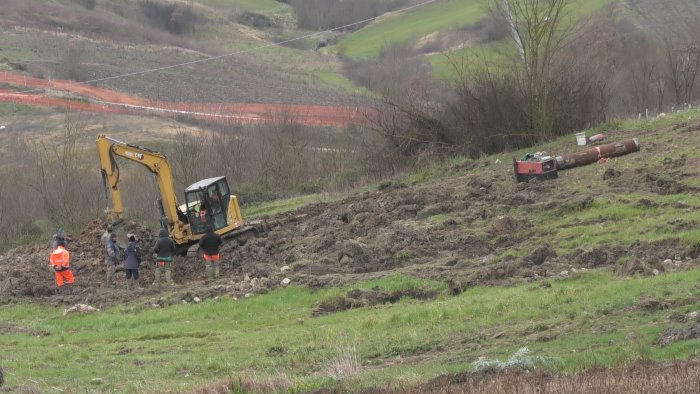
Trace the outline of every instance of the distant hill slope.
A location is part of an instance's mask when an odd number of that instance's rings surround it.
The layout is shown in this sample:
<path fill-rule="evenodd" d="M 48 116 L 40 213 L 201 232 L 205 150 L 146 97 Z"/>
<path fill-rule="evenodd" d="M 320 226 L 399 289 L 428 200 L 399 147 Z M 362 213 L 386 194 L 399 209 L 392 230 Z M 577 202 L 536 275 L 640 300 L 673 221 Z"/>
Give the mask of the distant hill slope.
<path fill-rule="evenodd" d="M 338 75 L 339 64 L 335 57 L 310 50 L 272 45 L 277 42 L 309 34 L 295 29 L 295 19 L 290 6 L 271 0 L 257 1 L 244 0 L 228 1 L 207 0 L 178 3 L 159 1 L 127 2 L 96 2 L 94 7 L 85 7 L 90 1 L 6 0 L 0 8 L 0 69 L 22 72 L 36 77 L 68 79 L 82 81 L 106 78 L 133 73 L 137 75 L 100 82 L 100 86 L 152 99 L 173 101 L 317 104 L 348 104 L 357 90 L 352 84 Z M 186 66 L 170 68 L 171 65 L 196 62 Z M 146 70 L 166 68 L 157 72 L 141 73 Z M 221 57 L 215 60 L 202 61 L 210 57 Z"/>
<path fill-rule="evenodd" d="M 435 56 L 457 50 L 464 51 L 492 52 L 501 43 L 507 42 L 507 33 L 502 26 L 493 26 L 494 21 L 490 18 L 488 10 L 488 0 L 439 0 L 405 12 L 386 14 L 358 31 L 347 36 L 338 43 L 337 50 L 345 56 L 355 59 L 377 58 L 382 48 L 392 43 L 408 42 L 415 46 L 420 52 Z M 573 0 L 568 16 L 574 20 L 593 16 L 600 11 L 615 14 L 611 17 L 618 22 L 625 19 L 641 31 L 647 31 L 656 36 L 659 32 L 682 23 L 692 23 L 700 14 L 700 3 L 690 0 L 673 0 L 660 2 L 655 0 Z M 433 65 L 439 68 L 439 60 L 432 60 Z M 502 30 L 494 33 L 494 28 Z"/>

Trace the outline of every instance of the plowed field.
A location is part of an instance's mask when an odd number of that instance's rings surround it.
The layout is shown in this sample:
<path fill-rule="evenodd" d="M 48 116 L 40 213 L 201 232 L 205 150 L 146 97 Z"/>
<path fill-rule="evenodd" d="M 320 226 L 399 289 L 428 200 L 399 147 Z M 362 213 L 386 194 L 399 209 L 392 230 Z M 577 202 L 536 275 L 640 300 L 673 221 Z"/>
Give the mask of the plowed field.
<path fill-rule="evenodd" d="M 72 81 L 35 78 L 3 71 L 0 75 L 0 82 L 19 88 L 20 90 L 0 90 L 0 101 L 29 105 L 65 108 L 82 111 L 148 115 L 155 114 L 166 116 L 185 116 L 210 122 L 233 124 L 251 124 L 273 122 L 283 120 L 294 123 L 312 126 L 343 126 L 364 124 L 372 111 L 360 108 L 307 105 L 225 103 L 184 103 L 150 100 Z M 56 97 L 55 92 L 67 92 L 77 96 L 74 98 Z"/>

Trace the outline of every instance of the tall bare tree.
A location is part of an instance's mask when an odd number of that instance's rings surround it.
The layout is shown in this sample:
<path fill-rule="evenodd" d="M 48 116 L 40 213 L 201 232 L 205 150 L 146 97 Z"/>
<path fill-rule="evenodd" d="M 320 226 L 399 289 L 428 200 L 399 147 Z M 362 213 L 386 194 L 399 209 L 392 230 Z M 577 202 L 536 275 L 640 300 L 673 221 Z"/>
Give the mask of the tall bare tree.
<path fill-rule="evenodd" d="M 528 104 L 526 108 L 530 129 L 541 137 L 547 137 L 552 129 L 553 121 L 549 106 L 549 97 L 553 65 L 557 56 L 563 48 L 570 34 L 572 25 L 565 20 L 567 8 L 571 5 L 571 0 L 492 0 L 492 7 L 509 25 L 512 39 L 519 53 L 519 62 L 523 77 L 523 92 L 527 98 Z"/>
<path fill-rule="evenodd" d="M 78 143 L 87 135 L 87 120 L 75 114 L 69 113 L 65 116 L 63 129 L 60 135 L 52 135 L 47 139 L 37 140 L 30 149 L 32 161 L 28 183 L 35 192 L 35 197 L 41 199 L 45 216 L 49 219 L 50 223 L 72 229 L 77 229 L 86 219 L 97 216 L 99 195 L 91 186 L 97 184 L 96 175 L 89 163 L 84 159 L 85 155 Z"/>
<path fill-rule="evenodd" d="M 693 44 L 675 44 L 667 38 L 665 41 L 665 46 L 670 77 L 673 87 L 677 104 L 681 105 L 690 101 L 700 69 L 700 47 Z"/>

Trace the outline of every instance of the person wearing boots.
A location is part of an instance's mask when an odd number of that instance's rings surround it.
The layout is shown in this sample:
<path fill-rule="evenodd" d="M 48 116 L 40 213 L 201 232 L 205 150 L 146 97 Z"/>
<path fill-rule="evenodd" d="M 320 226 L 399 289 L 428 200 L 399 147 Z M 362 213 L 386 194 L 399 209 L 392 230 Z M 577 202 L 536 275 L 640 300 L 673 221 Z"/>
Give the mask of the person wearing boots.
<path fill-rule="evenodd" d="M 170 238 L 167 229 L 161 229 L 159 233 L 159 238 L 157 239 L 153 249 L 155 254 L 156 265 L 155 274 L 154 286 L 160 287 L 161 281 L 161 271 L 165 271 L 165 279 L 168 284 L 173 284 L 171 269 L 173 260 L 173 254 L 176 248 L 174 241 Z"/>
<path fill-rule="evenodd" d="M 221 237 L 215 233 L 213 227 L 209 226 L 206 233 L 199 241 L 199 246 L 203 253 L 208 280 L 212 280 L 219 277 L 219 273 L 220 247 L 223 243 Z"/>
<path fill-rule="evenodd" d="M 141 250 L 135 235 L 129 235 L 128 240 L 129 242 L 125 250 L 124 256 L 125 258 L 125 270 L 127 290 L 136 289 L 141 290 L 142 288 L 138 285 L 139 275 L 139 268 L 141 261 Z"/>
<path fill-rule="evenodd" d="M 59 295 L 64 292 L 63 287 L 66 286 L 65 292 L 68 294 L 72 294 L 74 283 L 74 276 L 70 268 L 70 254 L 66 248 L 66 241 L 62 238 L 56 238 L 56 249 L 50 254 L 50 263 L 54 271 Z"/>
<path fill-rule="evenodd" d="M 109 236 L 105 244 L 105 259 L 106 281 L 105 286 L 112 288 L 116 287 L 114 280 L 114 275 L 116 271 L 117 265 L 119 264 L 120 258 L 119 260 L 120 251 L 119 247 L 116 242 L 117 238 L 117 234 L 113 232 Z"/>

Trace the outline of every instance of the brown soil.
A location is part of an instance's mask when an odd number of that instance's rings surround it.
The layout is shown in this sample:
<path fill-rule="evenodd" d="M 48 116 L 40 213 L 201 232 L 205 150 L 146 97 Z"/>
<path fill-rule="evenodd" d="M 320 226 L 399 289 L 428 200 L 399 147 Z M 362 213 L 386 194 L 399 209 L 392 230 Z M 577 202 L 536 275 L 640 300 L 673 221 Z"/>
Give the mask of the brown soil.
<path fill-rule="evenodd" d="M 700 316 L 696 314 L 695 319 L 690 319 L 685 317 L 681 320 L 688 320 L 686 323 L 679 327 L 672 327 L 667 329 L 662 332 L 657 340 L 657 345 L 662 346 L 667 346 L 677 341 L 695 339 L 700 338 Z"/>
<path fill-rule="evenodd" d="M 103 247 L 100 238 L 106 225 L 98 220 L 90 223 L 70 244 L 77 287 L 74 295 L 54 295 L 53 274 L 48 265 L 49 243 L 11 250 L 0 257 L 0 302 L 14 302 L 27 299 L 56 304 L 83 302 L 98 308 L 129 301 L 158 306 L 185 301 L 194 302 L 225 294 L 239 297 L 280 287 L 282 279 L 289 278 L 292 284 L 313 288 L 349 284 L 399 273 L 447 282 L 456 294 L 473 285 L 502 285 L 560 277 L 560 272 L 583 268 L 607 267 L 623 275 L 639 274 L 650 275 L 696 264 L 697 253 L 683 248 L 678 240 L 650 243 L 638 242 L 628 247 L 602 246 L 560 257 L 547 244 L 536 248 L 532 254 L 523 258 L 506 257 L 495 262 L 492 257 L 528 241 L 515 237 L 531 227 L 529 220 L 516 212 L 513 208 L 533 209 L 538 206 L 535 185 L 513 183 L 508 174 L 503 174 L 490 182 L 469 175 L 416 187 L 388 184 L 377 191 L 355 195 L 333 203 L 314 203 L 298 210 L 269 217 L 270 232 L 241 246 L 229 241 L 222 250 L 222 278 L 212 283 L 205 283 L 205 273 L 201 263 L 179 257 L 174 260 L 174 278 L 178 285 L 171 288 L 152 287 L 154 268 L 150 258 L 154 232 L 132 223 L 126 225 L 125 231 L 138 234 L 146 259 L 141 270 L 143 290 L 127 292 L 120 271 L 117 290 L 104 288 Z M 465 232 L 465 226 L 484 218 L 492 221 L 488 233 Z M 367 294 L 357 297 L 345 297 L 340 309 L 374 303 Z M 670 256 L 677 256 L 685 262 L 679 267 L 666 267 L 661 263 Z M 586 198 L 574 197 L 559 207 L 590 205 Z M 379 302 L 387 302 L 396 295 L 387 294 L 374 297 Z M 616 263 L 623 255 L 627 262 L 621 266 Z M 450 219 L 438 219 L 448 214 Z"/>
<path fill-rule="evenodd" d="M 312 316 L 316 316 L 343 311 L 348 309 L 365 307 L 389 303 L 394 303 L 405 297 L 410 298 L 423 300 L 435 298 L 438 294 L 434 291 L 427 291 L 419 289 L 406 290 L 391 292 L 387 292 L 378 288 L 374 288 L 367 291 L 355 289 L 348 292 L 346 296 L 339 296 L 323 301 L 316 306 L 312 312 Z"/>
<path fill-rule="evenodd" d="M 237 297 L 263 292 L 282 286 L 282 281 L 311 288 L 347 285 L 397 274 L 444 281 L 455 295 L 474 285 L 507 285 L 529 281 L 540 283 L 567 277 L 583 269 L 606 269 L 620 275 L 655 275 L 696 267 L 700 262 L 700 245 L 683 242 L 672 234 L 686 234 L 697 226 L 697 220 L 681 216 L 663 224 L 662 232 L 672 235 L 668 239 L 654 242 L 637 241 L 629 245 L 610 243 L 586 246 L 567 254 L 554 252 L 559 240 L 549 236 L 546 229 L 533 230 L 536 214 L 569 215 L 574 219 L 560 227 L 606 225 L 607 218 L 594 216 L 585 220 L 576 219 L 576 213 L 593 209 L 611 200 L 625 200 L 628 205 L 652 210 L 666 203 L 683 212 L 694 212 L 698 208 L 683 200 L 667 203 L 651 202 L 649 195 L 686 190 L 689 194 L 698 180 L 681 175 L 693 169 L 695 161 L 673 156 L 673 145 L 650 142 L 646 150 L 599 164 L 562 171 L 558 180 L 515 184 L 508 164 L 467 161 L 451 168 L 434 181 L 410 186 L 398 181 L 383 181 L 376 190 L 359 193 L 334 202 L 316 202 L 297 210 L 266 217 L 271 231 L 242 245 L 230 241 L 222 248 L 222 278 L 206 284 L 203 263 L 178 257 L 174 263 L 175 287 L 153 288 L 154 267 L 150 257 L 154 231 L 129 222 L 125 230 L 139 235 L 146 260 L 141 268 L 143 290 L 127 292 L 120 272 L 117 290 L 104 288 L 103 248 L 100 239 L 106 225 L 98 220 L 88 224 L 70 243 L 77 283 L 74 295 L 56 295 L 53 274 L 48 265 L 49 243 L 14 249 L 0 256 L 0 302 L 41 302 L 59 305 L 80 302 L 99 308 L 122 303 L 156 306 L 201 300 L 226 294 Z M 367 295 L 343 298 L 342 307 L 372 304 Z M 672 157 L 670 167 L 637 164 L 660 158 Z M 669 129 L 645 136 L 652 142 L 668 137 Z M 601 178 L 612 167 L 624 175 L 606 180 Z M 390 294 L 376 297 L 381 302 L 389 302 Z M 654 172 L 656 181 L 648 182 Z M 512 251 L 526 251 L 518 256 Z M 659 179 L 673 180 L 659 183 Z"/>

